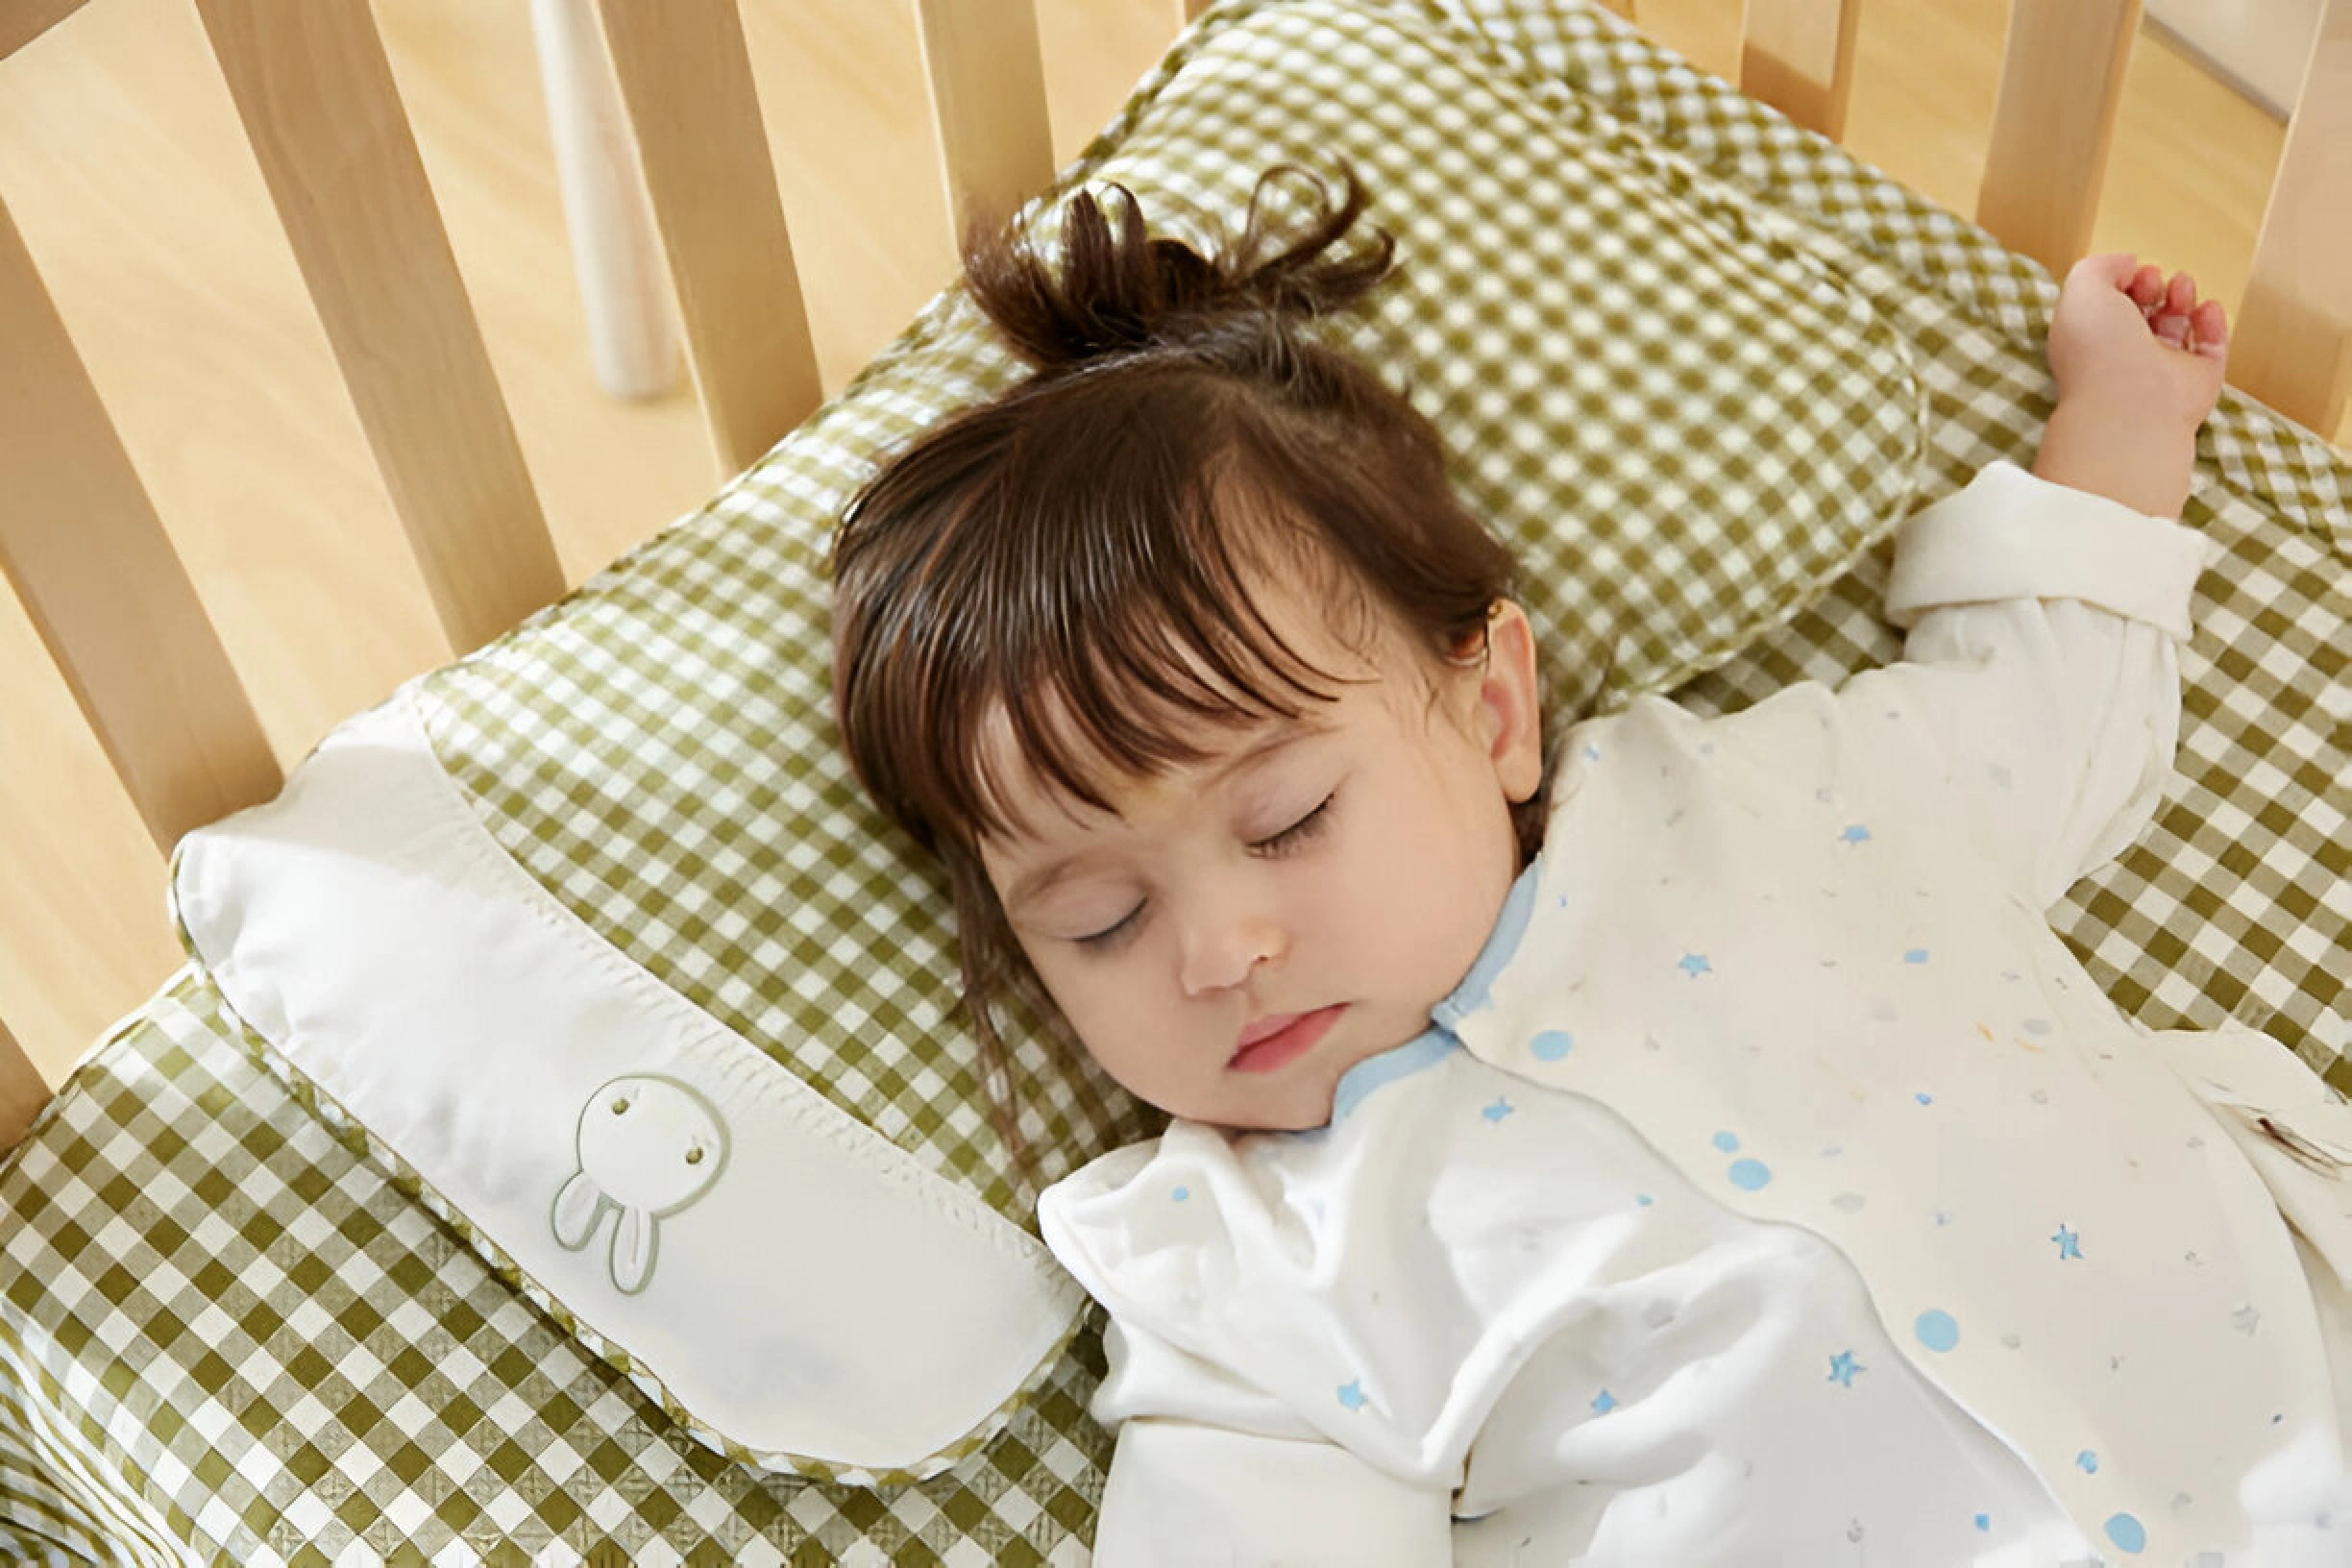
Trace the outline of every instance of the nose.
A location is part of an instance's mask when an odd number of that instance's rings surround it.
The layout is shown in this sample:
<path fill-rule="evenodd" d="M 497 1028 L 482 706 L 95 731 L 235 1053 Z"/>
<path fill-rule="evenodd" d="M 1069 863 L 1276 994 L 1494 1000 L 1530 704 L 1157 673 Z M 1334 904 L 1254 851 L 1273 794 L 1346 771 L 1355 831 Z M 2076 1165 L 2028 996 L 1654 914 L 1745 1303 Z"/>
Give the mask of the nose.
<path fill-rule="evenodd" d="M 1180 982 L 1187 995 L 1200 995 L 1233 988 L 1245 982 L 1260 964 L 1280 961 L 1286 953 L 1290 938 L 1283 922 L 1264 907 L 1227 896 L 1200 906 L 1183 920 L 1180 936 Z"/>

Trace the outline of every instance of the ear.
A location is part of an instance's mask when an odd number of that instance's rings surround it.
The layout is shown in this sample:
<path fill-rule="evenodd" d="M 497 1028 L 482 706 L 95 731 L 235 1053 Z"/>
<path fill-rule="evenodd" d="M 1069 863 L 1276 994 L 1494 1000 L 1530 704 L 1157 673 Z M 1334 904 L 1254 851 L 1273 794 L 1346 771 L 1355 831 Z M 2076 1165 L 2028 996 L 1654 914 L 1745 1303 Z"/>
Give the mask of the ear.
<path fill-rule="evenodd" d="M 1515 804 L 1531 799 L 1540 787 L 1542 771 L 1541 715 L 1532 632 L 1524 608 L 1510 600 L 1496 600 L 1486 627 L 1486 654 L 1479 696 L 1482 731 L 1507 798 Z"/>

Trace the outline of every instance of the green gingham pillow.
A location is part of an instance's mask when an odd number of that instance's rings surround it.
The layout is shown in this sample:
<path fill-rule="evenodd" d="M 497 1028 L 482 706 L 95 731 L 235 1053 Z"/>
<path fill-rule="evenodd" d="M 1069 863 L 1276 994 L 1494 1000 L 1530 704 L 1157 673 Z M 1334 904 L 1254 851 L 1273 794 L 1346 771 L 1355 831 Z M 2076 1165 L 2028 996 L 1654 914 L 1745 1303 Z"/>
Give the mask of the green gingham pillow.
<path fill-rule="evenodd" d="M 794 1117 L 900 1159 L 881 1182 L 920 1185 L 969 1233 L 963 1196 L 1025 1229 L 1038 1187 L 1152 1124 L 1030 1006 L 1006 1018 L 1034 1177 L 1016 1176 L 992 1132 L 957 997 L 948 900 L 933 867 L 880 821 L 847 776 L 828 712 L 826 549 L 838 511 L 879 460 L 949 410 L 1009 383 L 1017 370 L 951 291 L 842 396 L 713 502 L 498 644 L 425 679 L 322 748 L 273 813 L 207 836 L 183 855 L 178 892 L 190 942 L 276 1068 L 593 1351 L 629 1374 L 696 1434 L 732 1456 L 822 1479 L 901 1482 L 969 1454 L 1044 1378 L 1080 1309 L 1058 1295 L 1038 1353 L 926 1454 L 887 1461 L 747 1438 L 690 1387 L 725 1388 L 740 1344 L 674 1345 L 629 1315 L 629 1301 L 676 1271 L 759 1250 L 756 1237 L 698 1234 L 700 1180 L 769 1150 L 735 1128 L 730 1087 L 789 1077 Z M 1464 496 L 1516 544 L 1559 709 L 1612 703 L 1710 668 L 1807 602 L 1902 515 L 1919 467 L 1920 393 L 1906 351 L 1809 232 L 1727 199 L 1693 165 L 1599 118 L 1562 110 L 1417 4 L 1231 3 L 1194 31 L 1041 208 L 1084 181 L 1120 180 L 1162 224 L 1206 230 L 1234 220 L 1258 171 L 1276 162 L 1354 166 L 1397 242 L 1404 273 L 1344 334 L 1440 425 Z M 495 842 L 498 865 L 468 845 L 467 869 L 559 942 L 567 963 L 649 1009 L 665 1040 L 689 1037 L 711 1084 L 671 1062 L 537 1097 L 501 1079 L 502 1103 L 578 1134 L 547 1170 L 528 1172 L 521 1231 L 466 1196 L 522 1182 L 459 1123 L 476 1072 L 551 1044 L 510 1027 L 455 1055 L 447 1083 L 315 1047 L 307 1018 L 348 1001 L 277 992 L 328 970 L 282 943 L 351 949 L 396 971 L 382 1006 L 404 1009 L 420 988 L 464 1006 L 471 953 L 419 952 L 433 931 L 486 948 L 500 933 L 455 934 L 460 906 L 373 919 L 337 911 L 397 901 L 439 870 L 288 902 L 274 855 L 327 845 L 334 875 L 409 852 L 393 818 L 439 786 L 410 767 L 419 756 L 455 786 L 409 836 Z M 594 1129 L 635 1106 L 659 1109 L 700 1167 L 676 1210 L 598 1197 Z M 847 1299 L 884 1286 L 916 1234 L 884 1227 L 803 1266 Z M 539 1267 L 551 1213 L 556 1237 L 592 1237 L 575 1274 Z M 839 1201 L 840 1186 L 769 1193 L 778 1217 Z M 572 995 L 531 1004 L 592 1031 L 599 1009 Z M 444 1037 L 440 1014 L 404 1025 L 403 1044 Z M 829 1344 L 828 1355 L 880 1362 L 893 1346 Z"/>

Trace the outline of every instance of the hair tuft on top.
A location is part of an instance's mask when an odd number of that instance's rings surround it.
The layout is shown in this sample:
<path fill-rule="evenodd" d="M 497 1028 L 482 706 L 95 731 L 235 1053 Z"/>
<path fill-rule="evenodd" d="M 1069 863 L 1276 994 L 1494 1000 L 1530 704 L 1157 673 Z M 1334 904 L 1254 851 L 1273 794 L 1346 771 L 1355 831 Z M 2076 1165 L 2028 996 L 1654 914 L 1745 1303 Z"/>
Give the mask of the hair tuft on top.
<path fill-rule="evenodd" d="M 1178 239 L 1149 236 L 1139 202 L 1127 186 L 1112 184 L 1103 197 L 1081 190 L 1064 212 L 1059 264 L 1040 255 L 1029 239 L 975 231 L 964 247 L 966 283 L 984 312 L 1026 363 L 1049 376 L 1100 362 L 1107 356 L 1182 347 L 1261 313 L 1306 320 L 1354 305 L 1390 271 L 1393 236 L 1373 229 L 1353 253 L 1334 253 L 1362 216 L 1366 197 L 1351 174 L 1342 174 L 1338 198 L 1311 172 L 1287 164 L 1266 172 L 1253 191 L 1242 233 L 1212 260 Z M 1274 196 L 1284 181 L 1305 186 L 1314 217 L 1294 234 L 1283 233 Z"/>

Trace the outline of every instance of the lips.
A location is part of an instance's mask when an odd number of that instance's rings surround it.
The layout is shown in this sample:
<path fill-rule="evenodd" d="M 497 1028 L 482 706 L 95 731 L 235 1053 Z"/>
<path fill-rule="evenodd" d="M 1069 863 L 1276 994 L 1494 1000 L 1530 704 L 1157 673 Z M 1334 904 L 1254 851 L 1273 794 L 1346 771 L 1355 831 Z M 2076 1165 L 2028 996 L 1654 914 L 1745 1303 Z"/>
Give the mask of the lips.
<path fill-rule="evenodd" d="M 1336 1004 L 1311 1012 L 1292 1015 L 1272 1015 L 1254 1021 L 1243 1029 L 1228 1065 L 1233 1070 L 1251 1072 L 1274 1071 L 1307 1053 L 1321 1040 L 1344 1010 L 1344 1004 Z"/>

